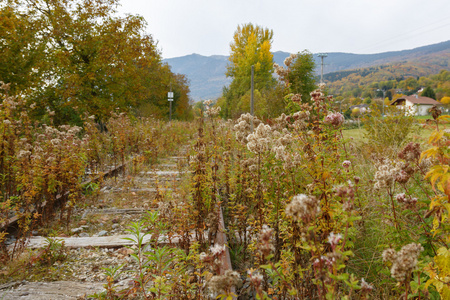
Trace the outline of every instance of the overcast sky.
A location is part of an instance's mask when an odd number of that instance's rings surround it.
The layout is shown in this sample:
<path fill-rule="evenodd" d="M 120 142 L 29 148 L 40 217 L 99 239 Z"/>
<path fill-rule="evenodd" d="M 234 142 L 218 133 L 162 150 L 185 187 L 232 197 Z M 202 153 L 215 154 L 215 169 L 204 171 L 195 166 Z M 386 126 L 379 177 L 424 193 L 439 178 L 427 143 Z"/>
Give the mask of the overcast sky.
<path fill-rule="evenodd" d="M 306 49 L 314 53 L 323 52 L 342 52 L 364 54 L 409 49 L 450 40 L 450 0 L 286 0 L 133 0 L 121 0 L 120 14 L 128 13 L 142 15 L 148 23 L 147 31 L 156 40 L 164 58 L 177 57 L 195 53 L 207 56 L 218 54 L 229 55 L 230 49 L 229 44 L 238 25 L 250 22 L 273 30 L 274 34 L 272 51 L 283 51 L 295 53 Z"/>

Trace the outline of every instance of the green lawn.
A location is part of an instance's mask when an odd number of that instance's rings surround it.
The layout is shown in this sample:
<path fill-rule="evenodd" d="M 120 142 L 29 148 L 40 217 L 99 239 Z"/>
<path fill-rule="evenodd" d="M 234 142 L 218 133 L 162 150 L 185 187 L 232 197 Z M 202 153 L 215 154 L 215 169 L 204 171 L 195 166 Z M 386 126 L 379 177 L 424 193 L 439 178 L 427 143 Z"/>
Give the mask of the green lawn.
<path fill-rule="evenodd" d="M 343 135 L 345 139 L 351 139 L 356 142 L 360 142 L 363 141 L 363 142 L 367 141 L 364 137 L 365 132 L 364 128 L 358 129 L 360 128 L 355 128 L 357 129 L 351 129 L 343 130 Z"/>
<path fill-rule="evenodd" d="M 359 128 L 343 130 L 343 134 L 344 138 L 348 139 L 352 139 L 355 142 L 367 142 L 367 139 L 363 136 L 366 132 L 363 126 L 361 126 L 360 130 Z M 434 126 L 433 125 L 422 127 L 423 122 L 419 122 L 422 124 L 418 130 L 414 135 L 414 139 L 418 142 L 426 142 L 433 131 Z M 450 128 L 450 124 L 440 124 L 440 129 L 443 129 Z M 429 116 L 416 117 L 419 119 L 423 119 L 423 120 L 427 119 L 426 117 L 433 119 Z"/>

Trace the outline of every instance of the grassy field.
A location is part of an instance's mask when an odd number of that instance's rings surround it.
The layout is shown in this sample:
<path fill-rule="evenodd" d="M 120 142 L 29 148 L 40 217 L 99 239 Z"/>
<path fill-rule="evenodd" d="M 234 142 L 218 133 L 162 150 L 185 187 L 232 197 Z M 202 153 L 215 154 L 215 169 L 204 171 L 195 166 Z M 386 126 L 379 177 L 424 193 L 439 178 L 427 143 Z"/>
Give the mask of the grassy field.
<path fill-rule="evenodd" d="M 412 135 L 414 140 L 420 143 L 425 142 L 429 137 L 431 133 L 434 129 L 434 121 L 432 125 L 426 125 L 425 120 L 433 120 L 431 116 L 417 116 L 416 118 L 418 121 L 417 125 L 418 125 L 417 131 Z M 367 133 L 365 129 L 363 123 L 360 128 L 349 129 L 343 130 L 343 134 L 344 138 L 353 140 L 355 143 L 361 142 L 368 143 L 367 137 L 365 137 L 366 133 Z M 440 124 L 440 129 L 446 129 L 450 128 L 450 124 L 446 123 Z"/>

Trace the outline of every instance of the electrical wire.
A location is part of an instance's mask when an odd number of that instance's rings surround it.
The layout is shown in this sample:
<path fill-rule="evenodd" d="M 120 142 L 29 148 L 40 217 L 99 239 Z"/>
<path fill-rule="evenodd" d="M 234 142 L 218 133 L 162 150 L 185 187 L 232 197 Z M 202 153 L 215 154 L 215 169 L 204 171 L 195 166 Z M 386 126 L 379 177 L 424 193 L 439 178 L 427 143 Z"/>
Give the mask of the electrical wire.
<path fill-rule="evenodd" d="M 356 52 L 366 52 L 367 50 L 379 48 L 386 45 L 390 45 L 413 38 L 418 38 L 416 37 L 426 33 L 438 30 L 438 29 L 450 26 L 450 21 L 447 19 L 441 19 L 436 22 L 431 23 L 427 25 L 419 27 L 411 31 L 387 38 L 376 43 L 360 49 Z M 447 22 L 438 26 L 427 29 L 425 28 L 441 23 L 443 21 Z"/>

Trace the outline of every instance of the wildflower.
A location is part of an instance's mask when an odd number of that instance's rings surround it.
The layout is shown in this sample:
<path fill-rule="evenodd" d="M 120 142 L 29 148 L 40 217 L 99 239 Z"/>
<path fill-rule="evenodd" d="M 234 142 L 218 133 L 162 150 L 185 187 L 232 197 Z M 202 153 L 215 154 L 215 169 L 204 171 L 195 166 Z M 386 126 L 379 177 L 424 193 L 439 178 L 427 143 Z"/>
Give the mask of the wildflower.
<path fill-rule="evenodd" d="M 345 203 L 344 201 L 342 208 L 343 210 L 348 212 L 352 210 L 353 208 L 353 202 L 351 201 L 346 201 Z"/>
<path fill-rule="evenodd" d="M 292 94 L 291 101 L 293 101 L 293 102 L 298 104 L 298 103 L 302 102 L 302 95 L 300 94 L 294 94 L 293 96 Z"/>
<path fill-rule="evenodd" d="M 292 64 L 293 60 L 294 60 L 298 57 L 297 56 L 296 54 L 292 54 L 284 60 L 284 64 L 288 67 Z"/>
<path fill-rule="evenodd" d="M 235 132 L 236 130 L 236 140 L 244 144 L 247 144 L 248 140 L 247 141 L 247 137 L 251 131 L 251 123 L 253 123 L 253 126 L 258 126 L 261 122 L 259 119 L 253 116 L 249 113 L 245 113 L 247 114 L 242 114 L 238 120 L 237 119 L 237 123 L 234 127 Z"/>
<path fill-rule="evenodd" d="M 219 106 L 215 107 L 208 107 L 206 111 L 204 112 L 204 116 L 207 117 L 214 117 L 218 115 L 219 115 L 220 111 L 221 111 L 221 107 Z"/>
<path fill-rule="evenodd" d="M 70 134 L 74 134 L 74 135 L 80 132 L 82 128 L 77 126 L 74 126 L 70 128 L 66 131 Z"/>
<path fill-rule="evenodd" d="M 299 111 L 293 114 L 294 120 L 299 120 L 297 119 L 304 120 L 305 120 L 309 118 L 310 114 L 310 112 L 308 111 Z"/>
<path fill-rule="evenodd" d="M 328 244 L 329 242 L 331 246 L 333 250 L 334 250 L 337 245 L 342 238 L 342 235 L 340 234 L 335 234 L 332 232 L 331 232 L 328 238 Z"/>
<path fill-rule="evenodd" d="M 399 174 L 401 170 L 401 166 L 397 163 L 388 160 L 383 164 L 379 165 L 374 177 L 375 181 L 374 189 L 379 189 L 389 187 L 393 184 Z"/>
<path fill-rule="evenodd" d="M 275 154 L 275 158 L 280 160 L 284 160 L 283 159 L 285 156 L 286 155 L 285 146 L 281 146 L 283 145 L 277 147 L 277 146 L 272 148 L 272 150 Z"/>
<path fill-rule="evenodd" d="M 238 272 L 230 270 L 226 270 L 224 275 L 219 275 L 213 276 L 207 284 L 212 293 L 218 294 L 231 292 L 230 291 L 231 287 L 236 286 L 241 282 L 240 274 Z"/>
<path fill-rule="evenodd" d="M 420 159 L 419 168 L 423 171 L 427 170 L 433 165 L 433 161 L 431 157 L 429 158 L 425 158 L 421 160 Z"/>
<path fill-rule="evenodd" d="M 10 125 L 11 123 L 11 121 L 7 119 L 3 120 L 3 123 L 6 125 Z"/>
<path fill-rule="evenodd" d="M 315 101 L 313 102 L 319 103 L 317 102 L 322 102 L 324 99 L 324 95 L 321 90 L 321 88 L 319 85 L 319 89 L 317 89 L 310 93 L 311 98 Z"/>
<path fill-rule="evenodd" d="M 248 150 L 254 153 L 261 153 L 266 151 L 269 150 L 269 146 L 272 141 L 271 136 L 272 130 L 270 126 L 271 125 L 265 125 L 261 123 L 256 129 L 255 132 L 252 133 L 247 136 L 247 142 L 248 140 L 247 146 Z"/>
<path fill-rule="evenodd" d="M 31 152 L 29 151 L 24 150 L 20 150 L 17 156 L 17 158 L 21 159 L 22 158 L 28 158 L 31 154 Z"/>
<path fill-rule="evenodd" d="M 415 161 L 419 159 L 421 154 L 420 145 L 421 144 L 417 143 L 410 142 L 398 153 L 398 157 L 407 161 Z"/>
<path fill-rule="evenodd" d="M 285 80 L 289 73 L 289 71 L 281 66 L 277 65 L 279 64 L 274 63 L 273 68 L 274 66 L 275 72 L 282 80 Z"/>
<path fill-rule="evenodd" d="M 395 197 L 398 202 L 404 202 L 406 201 L 406 197 L 405 193 L 399 193 L 401 194 L 397 194 Z"/>
<path fill-rule="evenodd" d="M 249 166 L 249 171 L 252 173 L 256 173 L 258 169 L 258 166 L 256 165 L 253 165 Z"/>
<path fill-rule="evenodd" d="M 57 138 L 51 140 L 52 145 L 56 146 L 60 144 L 61 142 L 61 140 Z"/>
<path fill-rule="evenodd" d="M 400 170 L 397 175 L 396 174 L 395 180 L 400 183 L 405 183 L 409 180 L 410 176 L 409 175 L 406 171 L 402 170 Z"/>
<path fill-rule="evenodd" d="M 216 256 L 222 255 L 225 252 L 226 246 L 224 245 L 221 246 L 217 244 L 212 247 L 210 247 L 210 250 L 213 255 Z"/>
<path fill-rule="evenodd" d="M 307 123 L 306 123 L 310 115 L 309 111 L 298 111 L 292 115 L 292 119 L 294 120 L 293 124 L 291 126 L 296 129 L 298 130 L 302 130 L 306 128 L 307 127 Z"/>
<path fill-rule="evenodd" d="M 262 276 L 259 272 L 252 270 L 254 269 L 251 269 L 247 271 L 248 275 L 250 278 L 251 283 L 256 287 L 259 287 L 263 281 L 263 274 Z"/>
<path fill-rule="evenodd" d="M 408 197 L 404 194 L 406 193 L 400 193 L 402 194 L 397 194 L 396 197 L 395 197 L 398 202 L 403 204 L 407 206 L 408 208 L 412 208 L 416 204 L 418 200 L 417 198 Z"/>
<path fill-rule="evenodd" d="M 373 290 L 373 286 L 370 284 L 366 282 L 364 278 L 361 278 L 361 290 L 364 292 L 369 292 Z"/>
<path fill-rule="evenodd" d="M 315 217 L 320 211 L 319 201 L 313 196 L 309 196 L 304 194 L 300 194 L 295 196 L 294 196 L 290 204 L 288 204 L 285 211 L 286 215 L 292 217 L 294 221 L 299 221 L 302 219 L 308 221 Z"/>
<path fill-rule="evenodd" d="M 351 161 L 347 160 L 345 160 L 344 162 L 343 160 L 342 166 L 347 169 L 351 166 Z"/>
<path fill-rule="evenodd" d="M 323 120 L 324 124 L 331 125 L 335 126 L 333 127 L 338 127 L 342 125 L 343 124 L 345 120 L 344 116 L 340 113 L 338 112 L 334 113 L 330 112 Z"/>
<path fill-rule="evenodd" d="M 335 260 L 336 259 L 325 256 L 321 256 L 321 257 L 316 259 L 313 261 L 313 265 L 315 268 L 320 267 L 326 265 L 324 266 L 332 267 L 334 263 Z"/>
<path fill-rule="evenodd" d="M 391 272 L 391 276 L 400 282 L 404 282 L 408 278 L 410 274 L 416 266 L 418 261 L 418 257 L 420 252 L 424 250 L 420 244 L 411 243 L 402 247 L 400 251 L 396 252 L 395 250 L 390 248 L 385 250 L 382 255 L 384 262 L 388 261 L 392 263 Z"/>
<path fill-rule="evenodd" d="M 260 243 L 259 245 L 259 249 L 264 255 L 268 255 L 274 248 L 271 241 L 272 237 L 273 229 L 269 228 L 267 225 L 263 225 L 262 229 L 259 235 L 259 239 Z"/>

